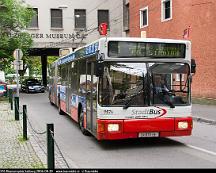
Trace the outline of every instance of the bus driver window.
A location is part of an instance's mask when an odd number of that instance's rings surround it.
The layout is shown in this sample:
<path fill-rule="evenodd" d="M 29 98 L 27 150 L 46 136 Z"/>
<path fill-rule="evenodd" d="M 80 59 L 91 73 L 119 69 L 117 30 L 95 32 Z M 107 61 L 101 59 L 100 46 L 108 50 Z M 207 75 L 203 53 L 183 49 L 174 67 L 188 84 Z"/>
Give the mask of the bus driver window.
<path fill-rule="evenodd" d="M 112 104 L 113 98 L 113 89 L 111 79 L 109 72 L 109 68 L 107 67 L 105 67 L 104 70 L 104 72 L 102 80 L 102 86 L 101 95 L 102 99 L 101 101 L 102 105 L 108 105 Z"/>

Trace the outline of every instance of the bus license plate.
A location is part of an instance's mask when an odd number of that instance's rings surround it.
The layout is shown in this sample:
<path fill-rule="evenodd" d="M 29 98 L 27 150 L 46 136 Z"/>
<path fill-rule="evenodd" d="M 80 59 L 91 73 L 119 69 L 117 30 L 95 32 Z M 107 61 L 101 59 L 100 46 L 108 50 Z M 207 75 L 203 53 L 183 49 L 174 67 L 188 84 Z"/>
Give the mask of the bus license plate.
<path fill-rule="evenodd" d="M 142 132 L 141 134 L 140 132 L 138 136 L 142 138 L 143 137 L 159 137 L 159 132 Z"/>

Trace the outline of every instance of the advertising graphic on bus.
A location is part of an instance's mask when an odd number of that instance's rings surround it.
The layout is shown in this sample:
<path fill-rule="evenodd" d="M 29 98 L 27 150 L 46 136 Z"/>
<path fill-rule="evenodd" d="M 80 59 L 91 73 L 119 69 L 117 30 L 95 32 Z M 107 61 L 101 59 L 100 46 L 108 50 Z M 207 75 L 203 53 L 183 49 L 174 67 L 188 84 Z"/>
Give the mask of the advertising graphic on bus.
<path fill-rule="evenodd" d="M 72 119 L 78 123 L 83 134 L 86 135 L 92 134 L 98 140 L 108 140 L 132 138 L 155 137 L 182 136 L 188 136 L 192 134 L 191 93 L 191 88 L 192 76 L 195 72 L 195 63 L 191 56 L 191 45 L 190 41 L 182 40 L 143 38 L 118 38 L 106 37 L 98 40 L 88 45 L 77 49 L 73 52 L 60 58 L 52 64 L 51 71 L 51 78 L 49 88 L 49 97 L 50 103 L 57 106 L 60 114 L 68 114 Z"/>

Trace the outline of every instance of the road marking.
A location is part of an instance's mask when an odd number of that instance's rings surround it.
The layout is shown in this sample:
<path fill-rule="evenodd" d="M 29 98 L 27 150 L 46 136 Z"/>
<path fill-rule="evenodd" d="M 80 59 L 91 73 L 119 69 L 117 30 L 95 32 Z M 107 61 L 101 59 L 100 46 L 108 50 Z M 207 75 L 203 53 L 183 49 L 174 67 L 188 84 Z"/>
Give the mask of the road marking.
<path fill-rule="evenodd" d="M 185 145 L 189 147 L 203 152 L 216 156 L 216 152 L 211 151 L 198 147 L 191 145 Z"/>

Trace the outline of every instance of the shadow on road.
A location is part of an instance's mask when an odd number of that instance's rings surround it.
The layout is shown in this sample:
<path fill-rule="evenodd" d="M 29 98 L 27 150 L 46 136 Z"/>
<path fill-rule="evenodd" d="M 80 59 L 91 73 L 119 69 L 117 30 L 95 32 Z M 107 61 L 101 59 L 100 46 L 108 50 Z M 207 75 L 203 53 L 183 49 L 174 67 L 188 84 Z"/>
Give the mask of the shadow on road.
<path fill-rule="evenodd" d="M 96 139 L 96 142 L 100 148 L 101 147 L 104 150 L 110 150 L 123 149 L 140 148 L 147 148 L 164 147 L 177 147 L 184 146 L 184 144 L 174 140 L 167 138 L 140 138 L 136 139 L 126 139 L 122 140 L 106 141 L 97 141 Z"/>

